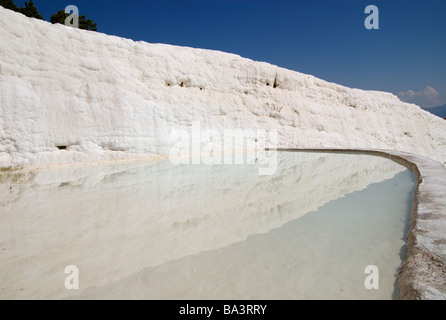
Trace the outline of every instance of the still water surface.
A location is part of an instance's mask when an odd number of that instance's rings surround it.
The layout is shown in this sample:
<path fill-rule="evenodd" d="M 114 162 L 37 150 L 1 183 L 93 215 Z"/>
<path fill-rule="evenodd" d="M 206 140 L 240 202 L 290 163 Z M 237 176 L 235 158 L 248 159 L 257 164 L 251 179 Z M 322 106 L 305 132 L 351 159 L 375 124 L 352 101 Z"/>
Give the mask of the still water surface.
<path fill-rule="evenodd" d="M 0 299 L 306 299 L 390 299 L 398 297 L 396 271 L 405 257 L 405 237 L 408 232 L 415 182 L 412 172 L 388 159 L 365 155 L 293 152 L 279 152 L 277 172 L 270 176 L 259 176 L 257 165 L 185 165 L 175 166 L 167 161 L 44 170 L 29 179 L 15 184 L 4 182 L 0 187 Z M 366 290 L 364 283 L 368 275 L 363 272 L 368 265 L 377 266 L 379 271 L 379 290 Z M 69 290 L 64 286 L 68 276 L 63 270 L 72 264 L 79 269 L 79 290 Z"/>

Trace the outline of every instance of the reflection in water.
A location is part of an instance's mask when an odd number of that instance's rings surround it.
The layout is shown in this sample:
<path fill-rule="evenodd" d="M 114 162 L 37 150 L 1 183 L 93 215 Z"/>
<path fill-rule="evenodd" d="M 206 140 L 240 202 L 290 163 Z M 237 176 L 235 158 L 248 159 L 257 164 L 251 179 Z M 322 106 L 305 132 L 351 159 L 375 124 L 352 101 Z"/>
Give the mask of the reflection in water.
<path fill-rule="evenodd" d="M 57 298 L 168 299 L 298 299 L 391 298 L 394 287 L 395 271 L 401 263 L 400 254 L 415 182 L 410 172 L 390 160 L 374 156 L 318 153 L 279 152 L 277 173 L 272 176 L 259 176 L 255 165 L 202 166 L 192 165 L 174 166 L 167 161 L 122 165 L 40 171 L 31 182 L 12 187 L 3 186 L 6 191 L 0 200 L 0 299 L 30 298 L 51 299 Z M 68 264 L 78 266 L 80 273 L 80 290 L 71 291 L 64 288 L 65 268 Z M 380 290 L 370 291 L 364 288 L 366 265 L 377 265 L 380 270 Z"/>

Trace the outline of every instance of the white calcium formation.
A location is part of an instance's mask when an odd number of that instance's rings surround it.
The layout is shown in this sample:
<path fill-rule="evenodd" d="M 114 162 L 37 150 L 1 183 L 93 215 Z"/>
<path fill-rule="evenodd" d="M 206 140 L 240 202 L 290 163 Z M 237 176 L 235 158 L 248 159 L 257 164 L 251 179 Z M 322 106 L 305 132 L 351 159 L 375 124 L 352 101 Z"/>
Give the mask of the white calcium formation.
<path fill-rule="evenodd" d="M 222 52 L 139 42 L 99 33 L 80 30 L 33 19 L 0 7 L 0 167 L 17 166 L 42 166 L 54 164 L 168 155 L 174 143 L 171 134 L 173 130 L 190 128 L 193 122 L 199 122 L 202 129 L 222 131 L 227 128 L 278 130 L 277 147 L 308 148 L 359 148 L 397 150 L 423 155 L 443 163 L 446 159 L 446 122 L 414 105 L 401 102 L 394 94 L 348 88 L 307 75 Z"/>

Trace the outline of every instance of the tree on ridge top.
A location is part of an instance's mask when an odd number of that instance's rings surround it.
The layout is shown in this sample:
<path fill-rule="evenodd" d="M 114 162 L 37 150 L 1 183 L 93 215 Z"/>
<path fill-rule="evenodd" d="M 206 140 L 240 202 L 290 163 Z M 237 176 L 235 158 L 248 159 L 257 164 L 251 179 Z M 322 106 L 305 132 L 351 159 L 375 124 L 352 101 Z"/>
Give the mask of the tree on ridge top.
<path fill-rule="evenodd" d="M 29 17 L 38 19 L 43 20 L 43 16 L 39 13 L 33 2 L 33 0 L 28 1 L 30 2 L 25 2 L 25 6 L 24 8 L 20 8 L 19 11 L 20 12 L 26 16 Z"/>
<path fill-rule="evenodd" d="M 43 17 L 38 11 L 33 2 L 33 0 L 28 1 L 30 2 L 25 2 L 25 7 L 21 8 L 17 7 L 13 0 L 0 0 L 0 6 L 2 6 L 7 9 L 13 10 L 13 11 L 22 13 L 23 14 L 28 17 L 44 20 Z"/>
<path fill-rule="evenodd" d="M 79 17 L 79 29 L 87 30 L 92 31 L 97 31 L 97 23 L 95 23 L 90 19 L 86 19 L 86 15 L 82 15 L 80 16 Z M 67 17 L 69 17 L 69 14 L 65 13 L 65 11 L 63 10 L 59 10 L 59 11 L 51 16 L 50 22 L 53 24 L 57 23 L 64 24 Z"/>
<path fill-rule="evenodd" d="M 9 9 L 14 11 L 19 12 L 19 8 L 16 5 L 13 0 L 0 0 L 0 6 L 5 7 L 3 8 Z"/>

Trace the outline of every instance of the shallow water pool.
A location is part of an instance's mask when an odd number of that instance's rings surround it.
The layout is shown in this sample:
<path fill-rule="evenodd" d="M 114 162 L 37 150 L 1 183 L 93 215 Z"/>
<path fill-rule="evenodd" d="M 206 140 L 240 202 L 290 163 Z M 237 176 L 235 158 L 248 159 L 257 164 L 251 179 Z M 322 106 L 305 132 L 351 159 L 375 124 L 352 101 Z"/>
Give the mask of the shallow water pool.
<path fill-rule="evenodd" d="M 388 159 L 370 155 L 297 152 L 278 152 L 277 172 L 270 176 L 259 176 L 257 165 L 174 165 L 167 161 L 42 170 L 21 182 L 10 183 L 3 181 L 0 200 L 0 299 L 301 299 L 390 299 L 398 297 L 397 271 L 405 257 L 405 240 L 409 227 L 415 179 L 410 171 Z M 365 268 L 371 265 L 378 267 L 379 289 L 367 289 Z M 66 281 L 72 274 L 64 273 L 66 266 L 75 266 L 79 272 L 79 290 L 66 289 Z"/>

